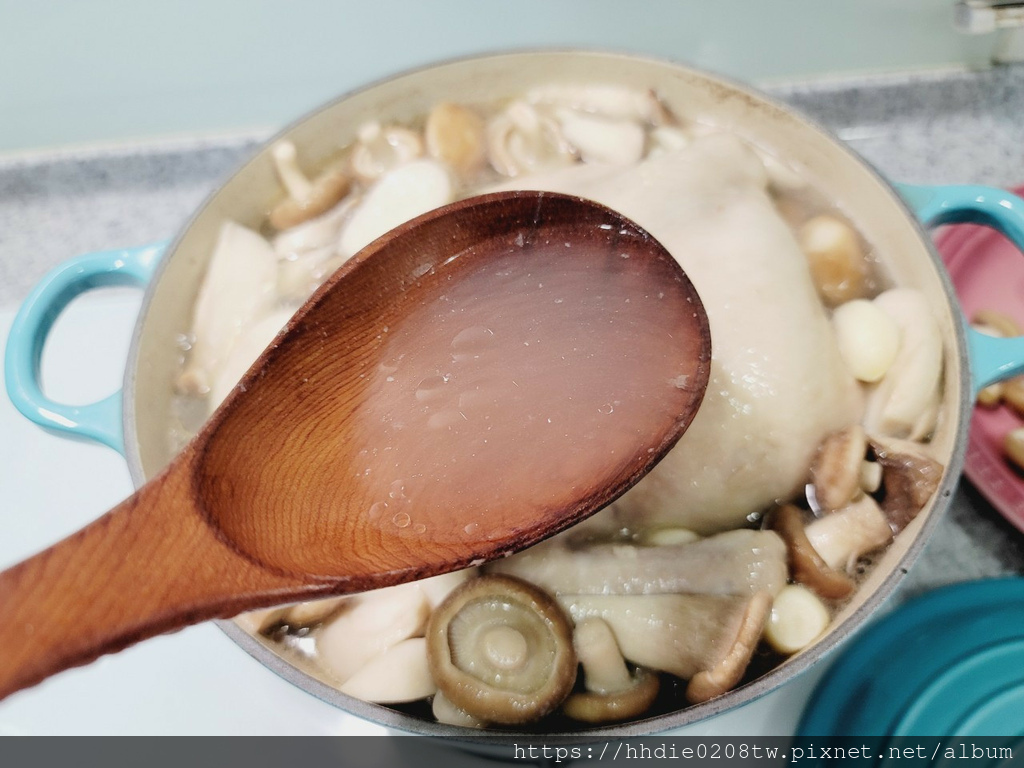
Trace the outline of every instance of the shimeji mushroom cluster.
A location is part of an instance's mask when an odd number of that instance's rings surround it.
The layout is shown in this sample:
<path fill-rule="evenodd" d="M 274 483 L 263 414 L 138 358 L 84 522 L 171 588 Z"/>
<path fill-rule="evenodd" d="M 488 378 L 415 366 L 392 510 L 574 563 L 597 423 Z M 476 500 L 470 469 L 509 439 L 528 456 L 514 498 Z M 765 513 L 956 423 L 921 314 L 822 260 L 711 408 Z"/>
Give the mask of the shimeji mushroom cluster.
<path fill-rule="evenodd" d="M 517 726 L 556 714 L 590 725 L 629 720 L 656 706 L 680 706 L 665 699 L 664 680 L 678 677 L 687 702 L 705 702 L 741 684 L 757 648 L 767 645 L 780 655 L 798 653 L 825 633 L 837 608 L 854 593 L 864 556 L 887 546 L 928 502 L 944 473 L 927 444 L 941 412 L 943 340 L 922 292 L 888 285 L 866 242 L 830 202 L 816 200 L 803 175 L 764 150 L 701 120 L 682 120 L 650 91 L 603 85 L 552 84 L 490 106 L 439 102 L 416 125 L 368 121 L 332 159 L 310 173 L 292 141 L 278 141 L 266 159 L 281 184 L 281 198 L 265 212 L 268 237 L 232 221 L 224 221 L 197 303 L 178 385 L 180 395 L 215 408 L 298 306 L 330 273 L 372 240 L 414 216 L 471 194 L 519 186 L 589 196 L 635 219 L 677 255 L 708 307 L 715 347 L 711 385 L 693 426 L 655 472 L 605 514 L 531 550 L 480 568 L 360 595 L 275 609 L 239 618 L 245 627 L 346 694 L 386 705 L 428 698 L 438 721 L 466 727 Z"/>

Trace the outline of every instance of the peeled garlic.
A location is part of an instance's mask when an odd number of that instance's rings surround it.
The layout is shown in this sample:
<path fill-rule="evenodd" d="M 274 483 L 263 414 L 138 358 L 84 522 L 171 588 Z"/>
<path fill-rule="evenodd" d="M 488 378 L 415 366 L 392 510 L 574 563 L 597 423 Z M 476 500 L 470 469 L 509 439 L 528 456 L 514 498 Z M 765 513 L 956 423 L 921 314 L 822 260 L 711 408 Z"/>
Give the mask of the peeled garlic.
<path fill-rule="evenodd" d="M 881 380 L 895 359 L 900 345 L 900 332 L 896 324 L 888 314 L 871 301 L 864 299 L 857 299 L 843 304 L 835 309 L 832 319 L 840 353 L 850 372 L 862 382 L 871 383 Z"/>
<path fill-rule="evenodd" d="M 437 105 L 432 109 L 427 119 L 425 130 L 426 145 L 431 156 L 446 162 L 459 173 L 468 174 L 480 168 L 486 160 L 486 145 L 483 119 L 473 110 L 457 104 L 445 102 Z"/>
<path fill-rule="evenodd" d="M 803 585 L 787 585 L 775 598 L 764 634 L 767 641 L 778 651 L 785 654 L 792 654 L 808 646 L 828 627 L 830 620 L 828 609 L 816 595 Z"/>
<path fill-rule="evenodd" d="M 820 215 L 806 221 L 799 231 L 799 242 L 808 259 L 813 279 L 823 300 L 832 307 L 865 295 L 867 277 L 864 256 L 857 235 L 852 227 L 834 216 Z"/>

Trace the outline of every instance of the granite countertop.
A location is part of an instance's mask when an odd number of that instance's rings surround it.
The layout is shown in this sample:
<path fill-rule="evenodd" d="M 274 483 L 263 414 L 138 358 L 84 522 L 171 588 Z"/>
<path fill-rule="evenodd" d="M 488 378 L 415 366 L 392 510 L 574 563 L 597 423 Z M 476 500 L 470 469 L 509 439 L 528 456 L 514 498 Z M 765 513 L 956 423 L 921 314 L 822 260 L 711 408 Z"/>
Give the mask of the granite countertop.
<path fill-rule="evenodd" d="M 0 158 L 0 307 L 14 307 L 44 272 L 68 257 L 84 252 L 137 245 L 172 237 L 202 200 L 266 137 L 260 133 L 17 156 Z M 970 182 L 1007 187 L 1024 183 L 1024 122 L 1018 115 L 1024 105 L 1024 67 L 1006 67 L 981 72 L 941 71 L 860 79 L 836 79 L 773 85 L 765 89 L 805 112 L 838 135 L 889 177 L 907 182 L 934 183 Z M 1024 572 L 1024 535 L 1003 519 L 965 482 L 922 557 L 902 587 L 904 596 L 950 582 Z"/>

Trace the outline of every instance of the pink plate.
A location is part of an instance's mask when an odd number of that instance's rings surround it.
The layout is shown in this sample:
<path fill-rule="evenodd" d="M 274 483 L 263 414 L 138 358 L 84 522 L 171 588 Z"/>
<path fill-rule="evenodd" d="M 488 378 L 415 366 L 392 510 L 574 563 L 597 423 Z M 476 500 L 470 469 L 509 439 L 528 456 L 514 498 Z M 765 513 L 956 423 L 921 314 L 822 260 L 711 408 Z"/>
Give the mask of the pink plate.
<path fill-rule="evenodd" d="M 1024 329 L 1024 255 L 996 230 L 976 225 L 962 224 L 949 227 L 936 237 L 936 245 L 948 269 L 966 317 L 970 320 L 977 310 L 994 309 L 1012 317 Z M 1003 457 L 1002 448 L 1003 437 L 1010 430 L 1024 425 L 1024 420 L 1008 407 L 1003 405 L 996 409 L 975 408 L 971 423 L 965 473 L 968 478 L 1002 515 L 1020 530 L 1024 531 L 1024 474 L 1011 467 Z M 1024 195 L 1024 187 L 1014 192 Z"/>

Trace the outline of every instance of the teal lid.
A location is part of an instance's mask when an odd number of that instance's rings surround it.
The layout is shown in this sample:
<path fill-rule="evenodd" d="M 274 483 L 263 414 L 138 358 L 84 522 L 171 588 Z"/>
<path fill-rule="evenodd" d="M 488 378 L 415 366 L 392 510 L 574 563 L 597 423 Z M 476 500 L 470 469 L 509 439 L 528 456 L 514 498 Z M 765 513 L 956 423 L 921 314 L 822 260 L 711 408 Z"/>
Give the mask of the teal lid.
<path fill-rule="evenodd" d="M 859 634 L 826 673 L 810 699 L 798 727 L 797 736 L 865 736 L 888 737 L 915 736 L 1024 736 L 1024 578 L 976 581 L 941 588 L 910 601 Z"/>

